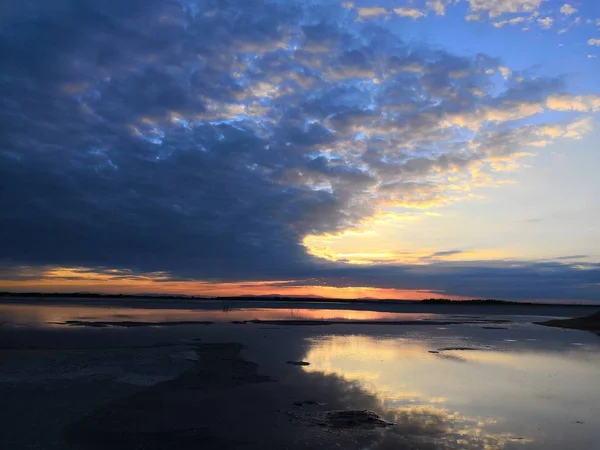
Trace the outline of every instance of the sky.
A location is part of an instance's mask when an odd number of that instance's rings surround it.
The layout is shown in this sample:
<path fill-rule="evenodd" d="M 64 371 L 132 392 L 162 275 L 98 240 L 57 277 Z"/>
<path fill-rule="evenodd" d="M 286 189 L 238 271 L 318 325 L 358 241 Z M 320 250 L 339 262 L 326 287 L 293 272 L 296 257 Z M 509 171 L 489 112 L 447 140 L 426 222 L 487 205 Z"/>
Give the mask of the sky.
<path fill-rule="evenodd" d="M 4 0 L 0 17 L 0 291 L 167 293 L 197 295 L 315 295 L 344 298 L 489 298 L 536 301 L 600 302 L 600 130 L 600 3 L 591 0 L 222 0 Z"/>

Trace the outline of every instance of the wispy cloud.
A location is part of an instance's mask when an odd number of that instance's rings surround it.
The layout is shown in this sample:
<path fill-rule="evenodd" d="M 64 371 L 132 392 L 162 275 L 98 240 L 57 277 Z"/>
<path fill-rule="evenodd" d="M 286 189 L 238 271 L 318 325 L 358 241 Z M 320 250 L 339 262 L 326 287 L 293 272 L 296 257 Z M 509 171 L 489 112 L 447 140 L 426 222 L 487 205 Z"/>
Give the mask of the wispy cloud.
<path fill-rule="evenodd" d="M 538 11 L 544 0 L 468 0 L 471 6 L 471 10 L 477 13 L 488 13 L 491 18 L 510 13 L 529 13 Z"/>
<path fill-rule="evenodd" d="M 494 27 L 499 28 L 501 28 L 507 25 L 514 25 L 525 22 L 526 18 L 522 16 L 521 16 L 501 21 L 493 22 Z"/>

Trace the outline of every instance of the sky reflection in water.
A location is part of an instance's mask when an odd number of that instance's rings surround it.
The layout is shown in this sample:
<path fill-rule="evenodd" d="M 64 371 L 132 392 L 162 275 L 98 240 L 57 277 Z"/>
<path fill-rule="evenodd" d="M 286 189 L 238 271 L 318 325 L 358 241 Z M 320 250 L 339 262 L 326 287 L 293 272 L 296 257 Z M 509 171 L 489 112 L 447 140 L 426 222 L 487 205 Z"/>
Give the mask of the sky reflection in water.
<path fill-rule="evenodd" d="M 433 439 L 441 448 L 526 449 L 593 449 L 600 437 L 600 420 L 596 412 L 600 401 L 600 392 L 597 388 L 600 377 L 600 353 L 592 335 L 583 338 L 591 344 L 567 350 L 548 348 L 540 342 L 535 345 L 516 345 L 510 348 L 510 341 L 480 350 L 453 350 L 430 354 L 432 339 L 413 339 L 359 335 L 328 335 L 313 339 L 305 358 L 311 365 L 303 369 L 308 372 L 338 375 L 377 396 L 386 415 L 405 427 L 416 420 L 420 423 L 416 433 L 433 432 Z M 473 346 L 481 348 L 490 342 L 478 341 Z"/>
<path fill-rule="evenodd" d="M 0 321 L 15 325 L 22 325 L 46 327 L 67 321 L 141 321 L 158 323 L 168 321 L 203 321 L 226 322 L 257 319 L 268 320 L 423 320 L 438 318 L 436 314 L 416 313 L 397 313 L 374 311 L 362 311 L 346 309 L 318 309 L 284 308 L 278 309 L 266 308 L 192 309 L 150 309 L 115 307 L 108 307 L 56 305 L 26 305 L 0 304 Z"/>
<path fill-rule="evenodd" d="M 533 316 L 509 316 L 513 323 L 488 327 L 483 324 L 410 327 L 388 325 L 353 325 L 351 320 L 430 320 L 457 317 L 449 315 L 334 309 L 278 308 L 259 307 L 239 309 L 175 309 L 92 306 L 88 305 L 52 305 L 0 304 L 0 317 L 7 342 L 23 341 L 23 345 L 35 346 L 38 339 L 71 345 L 75 336 L 78 343 L 101 346 L 123 341 L 130 345 L 145 345 L 201 336 L 204 342 L 243 342 L 247 347 L 247 358 L 257 362 L 264 373 L 286 379 L 278 370 L 290 370 L 295 377 L 289 382 L 302 384 L 307 396 L 296 399 L 330 402 L 334 397 L 347 407 L 374 409 L 398 425 L 367 448 L 383 450 L 403 448 L 432 449 L 539 450 L 594 449 L 600 440 L 600 418 L 597 413 L 600 402 L 600 339 L 591 333 L 554 329 L 532 325 Z M 104 329 L 68 328 L 56 324 L 67 320 L 142 321 L 150 322 L 207 320 L 225 323 L 208 327 L 174 327 L 131 329 Z M 254 324 L 232 325 L 226 322 L 255 319 L 347 319 L 348 324 L 312 327 L 263 327 Z M 299 368 L 286 366 L 285 360 L 298 357 L 310 362 L 310 366 Z M 448 347 L 468 347 L 476 350 L 443 350 Z M 41 333 L 37 339 L 35 329 Z"/>

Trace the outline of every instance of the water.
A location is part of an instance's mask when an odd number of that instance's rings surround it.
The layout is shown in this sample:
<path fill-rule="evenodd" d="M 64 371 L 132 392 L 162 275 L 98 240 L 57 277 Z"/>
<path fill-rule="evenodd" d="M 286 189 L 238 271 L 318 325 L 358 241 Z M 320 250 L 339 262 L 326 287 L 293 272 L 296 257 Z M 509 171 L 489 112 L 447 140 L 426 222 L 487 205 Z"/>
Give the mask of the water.
<path fill-rule="evenodd" d="M 155 323 L 179 321 L 201 321 L 224 322 L 258 320 L 331 320 L 354 321 L 428 320 L 440 318 L 440 315 L 423 313 L 401 313 L 345 309 L 325 309 L 284 307 L 274 308 L 257 307 L 235 308 L 223 306 L 219 309 L 192 309 L 136 308 L 112 306 L 68 305 L 42 305 L 0 304 L 0 321 L 7 325 L 39 327 L 44 328 L 56 326 L 60 326 L 69 321 L 104 321 L 108 322 L 131 321 L 138 321 Z"/>
<path fill-rule="evenodd" d="M 144 303 L 142 308 L 86 302 L 79 304 L 28 304 L 14 302 L 0 305 L 0 396 L 9 399 L 0 406 L 0 419 L 5 425 L 0 437 L 14 448 L 83 449 L 63 439 L 60 429 L 114 401 L 117 415 L 124 409 L 118 402 L 138 392 L 145 395 L 142 421 L 162 423 L 165 393 L 153 394 L 164 380 L 175 382 L 182 373 L 200 363 L 194 352 L 194 342 L 243 342 L 245 358 L 258 363 L 259 371 L 277 380 L 261 387 L 259 414 L 235 402 L 252 397 L 255 388 L 241 386 L 234 389 L 210 392 L 210 396 L 179 410 L 176 401 L 169 415 L 185 422 L 190 415 L 214 422 L 214 434 L 228 436 L 232 429 L 219 429 L 220 420 L 232 416 L 245 423 L 243 429 L 264 446 L 271 442 L 319 442 L 320 448 L 403 449 L 521 449 L 526 450 L 593 449 L 600 440 L 600 388 L 600 338 L 592 333 L 544 327 L 531 323 L 543 318 L 570 314 L 565 309 L 522 309 L 520 315 L 502 308 L 487 314 L 480 308 L 444 308 L 444 314 L 409 308 L 400 311 L 354 310 L 347 303 L 319 309 L 313 304 L 290 309 L 288 304 L 266 305 L 262 301 L 242 307 L 218 303 L 197 305 Z M 312 413 L 313 409 L 371 409 L 396 425 L 391 429 L 362 432 L 330 432 L 290 425 L 286 414 Z M 141 321 L 152 325 L 137 328 L 68 326 L 63 323 L 71 320 L 87 322 Z M 335 325 L 291 326 L 276 320 L 341 320 Z M 223 417 L 206 416 L 206 401 L 222 402 Z M 161 322 L 210 321 L 213 325 L 161 326 Z M 293 406 L 296 401 L 313 400 L 324 406 Z M 288 360 L 308 361 L 310 366 L 297 367 L 286 364 Z M 265 417 L 280 423 L 265 433 Z M 254 319 L 276 322 L 236 324 L 230 322 Z M 390 320 L 408 321 L 419 326 L 389 324 Z M 500 319 L 508 321 L 500 324 L 483 322 Z M 459 324 L 443 325 L 444 320 Z"/>
<path fill-rule="evenodd" d="M 458 338 L 481 350 L 452 350 L 429 353 L 441 340 L 432 337 L 396 337 L 355 335 L 324 335 L 310 339 L 311 346 L 304 358 L 312 364 L 303 370 L 313 373 L 334 374 L 376 396 L 382 410 L 391 420 L 416 427 L 415 434 L 426 434 L 428 428 L 436 430 L 430 440 L 442 448 L 463 440 L 466 448 L 504 449 L 510 448 L 541 449 L 593 449 L 600 438 L 598 408 L 600 404 L 600 391 L 597 387 L 600 379 L 600 348 L 596 337 L 562 332 L 567 341 L 546 346 L 543 340 L 518 342 L 477 338 L 466 333 Z M 569 342 L 573 338 L 580 342 Z"/>
<path fill-rule="evenodd" d="M 41 299 L 13 298 L 0 300 L 0 324 L 7 326 L 22 326 L 44 328 L 60 325 L 68 321 L 140 321 L 157 323 L 171 321 L 202 321 L 225 322 L 255 320 L 328 320 L 351 321 L 382 321 L 473 320 L 508 319 L 514 322 L 531 322 L 557 317 L 583 316 L 598 311 L 595 307 L 564 308 L 560 306 L 528 307 L 478 305 L 463 307 L 452 305 L 431 305 L 408 302 L 404 304 L 388 304 L 381 302 L 355 304 L 351 302 L 329 303 L 325 304 L 307 301 L 295 302 L 271 300 L 267 301 L 167 300 L 154 298 L 117 300 L 111 299 Z"/>

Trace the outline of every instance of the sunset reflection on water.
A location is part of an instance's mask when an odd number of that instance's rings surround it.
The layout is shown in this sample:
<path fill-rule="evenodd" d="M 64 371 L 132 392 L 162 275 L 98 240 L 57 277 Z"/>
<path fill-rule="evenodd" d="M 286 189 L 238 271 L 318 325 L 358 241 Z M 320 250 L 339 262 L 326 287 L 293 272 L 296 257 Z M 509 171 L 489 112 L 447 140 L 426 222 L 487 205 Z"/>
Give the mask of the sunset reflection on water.
<path fill-rule="evenodd" d="M 358 385 L 379 399 L 381 410 L 392 420 L 404 425 L 407 420 L 434 424 L 442 442 L 464 440 L 464 446 L 455 448 L 482 448 L 491 450 L 508 448 L 555 449 L 569 448 L 569 442 L 593 442 L 599 435 L 600 420 L 595 412 L 600 401 L 600 393 L 596 387 L 600 374 L 600 354 L 597 347 L 585 350 L 562 351 L 541 348 L 537 351 L 505 348 L 495 343 L 487 348 L 478 343 L 479 350 L 453 350 L 431 353 L 433 342 L 425 337 L 421 339 L 415 338 L 376 337 L 357 335 L 330 335 L 309 339 L 310 346 L 304 358 L 310 365 L 303 368 L 306 372 L 340 376 L 348 382 Z M 585 425 L 575 429 L 574 424 Z"/>
<path fill-rule="evenodd" d="M 396 313 L 372 311 L 335 309 L 279 308 L 238 308 L 202 309 L 147 309 L 120 307 L 68 305 L 30 305 L 0 304 L 0 322 L 21 325 L 51 326 L 68 321 L 141 321 L 148 322 L 191 321 L 227 322 L 238 321 L 245 321 L 257 319 L 264 320 L 341 320 L 345 321 L 368 320 L 376 321 L 397 320 L 426 320 L 434 318 L 436 314 L 412 313 Z"/>
<path fill-rule="evenodd" d="M 242 342 L 244 358 L 257 364 L 261 372 L 279 380 L 282 393 L 298 389 L 283 405 L 296 414 L 318 409 L 302 402 L 316 402 L 324 408 L 371 410 L 397 425 L 364 448 L 384 450 L 402 448 L 458 450 L 535 450 L 592 449 L 600 439 L 600 417 L 596 414 L 600 398 L 597 382 L 600 377 L 600 344 L 594 334 L 554 329 L 532 324 L 539 316 L 499 316 L 510 319 L 506 323 L 494 324 L 476 321 L 498 319 L 494 314 L 459 315 L 350 310 L 348 304 L 331 304 L 324 310 L 308 302 L 297 306 L 282 302 L 237 303 L 233 302 L 193 302 L 167 303 L 152 299 L 119 304 L 88 299 L 67 305 L 63 298 L 60 303 L 0 303 L 0 339 L 14 347 L 5 350 L 4 360 L 20 362 L 19 371 L 5 375 L 11 383 L 42 382 L 53 376 L 66 379 L 102 376 L 117 383 L 164 380 L 176 364 L 195 364 L 198 359 L 192 347 L 200 343 Z M 286 323 L 233 325 L 234 321 L 254 320 L 341 321 L 327 326 L 290 326 Z M 206 321 L 218 324 L 209 326 L 158 327 L 163 322 L 185 322 Z M 142 327 L 108 326 L 111 322 L 144 322 Z M 403 326 L 401 322 L 389 323 L 385 321 L 414 321 L 424 326 Z M 68 320 L 89 326 L 66 327 Z M 298 366 L 287 361 L 307 361 L 310 365 Z"/>

